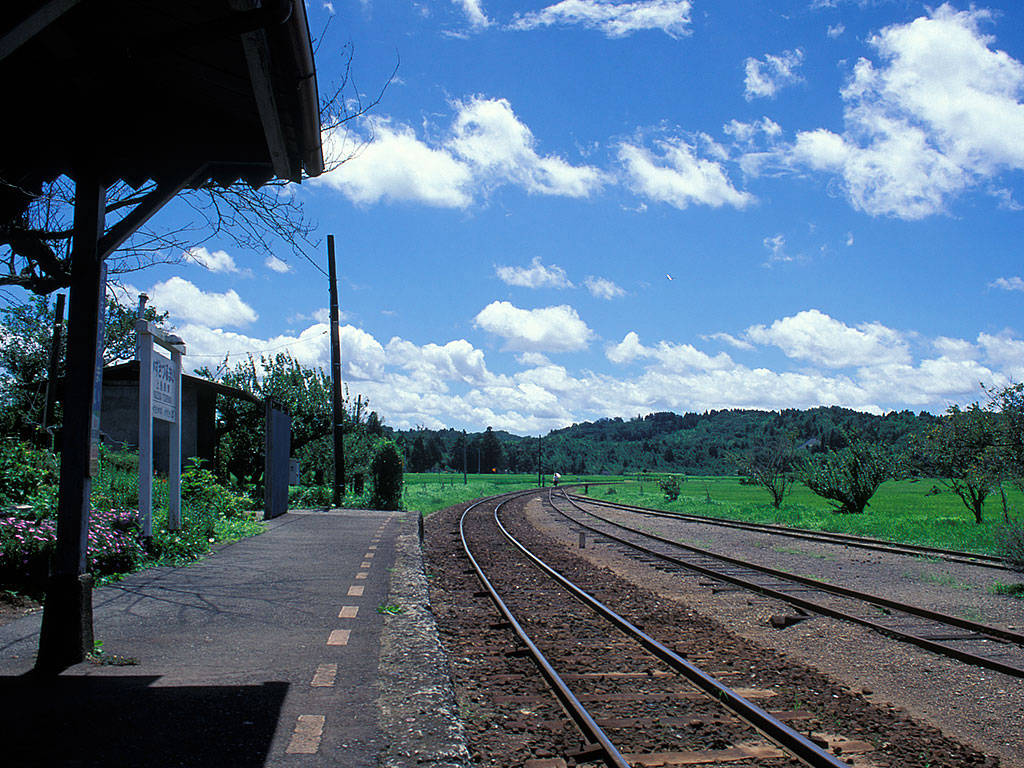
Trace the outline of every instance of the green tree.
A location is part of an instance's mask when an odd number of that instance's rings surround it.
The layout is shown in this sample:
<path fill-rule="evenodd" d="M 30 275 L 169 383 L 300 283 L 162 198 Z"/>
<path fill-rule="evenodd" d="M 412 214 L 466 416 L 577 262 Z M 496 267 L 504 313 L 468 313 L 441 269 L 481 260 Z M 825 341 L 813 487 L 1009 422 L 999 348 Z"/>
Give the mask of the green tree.
<path fill-rule="evenodd" d="M 493 431 L 489 425 L 482 437 L 481 446 L 481 461 L 482 465 L 481 469 L 485 473 L 491 472 L 492 470 L 501 471 L 505 465 L 504 453 L 501 445 Z"/>
<path fill-rule="evenodd" d="M 401 508 L 403 477 L 403 464 L 400 450 L 392 440 L 380 439 L 375 443 L 373 459 L 371 463 L 371 471 L 373 482 L 373 491 L 371 503 L 374 509 L 391 510 L 397 510 Z"/>
<path fill-rule="evenodd" d="M 790 493 L 796 478 L 796 472 L 798 461 L 792 435 L 762 441 L 744 454 L 734 454 L 734 459 L 740 473 L 752 483 L 763 487 L 771 494 L 773 507 L 779 509 L 786 495 Z"/>
<path fill-rule="evenodd" d="M 660 480 L 659 487 L 668 501 L 673 501 L 677 500 L 681 492 L 681 482 L 679 476 L 672 474 Z"/>
<path fill-rule="evenodd" d="M 891 450 L 885 446 L 856 438 L 848 439 L 848 445 L 838 450 L 830 451 L 824 455 L 806 460 L 802 473 L 802 480 L 815 494 L 838 503 L 836 512 L 856 514 L 863 513 L 870 499 L 881 484 L 895 476 L 899 463 Z"/>
<path fill-rule="evenodd" d="M 997 414 L 975 403 L 962 410 L 953 404 L 927 434 L 925 440 L 926 453 L 942 477 L 942 482 L 960 497 L 966 507 L 973 513 L 976 523 L 982 524 L 984 502 L 988 495 L 997 488 L 1003 473 L 1003 462 L 997 445 L 999 434 L 999 419 Z"/>

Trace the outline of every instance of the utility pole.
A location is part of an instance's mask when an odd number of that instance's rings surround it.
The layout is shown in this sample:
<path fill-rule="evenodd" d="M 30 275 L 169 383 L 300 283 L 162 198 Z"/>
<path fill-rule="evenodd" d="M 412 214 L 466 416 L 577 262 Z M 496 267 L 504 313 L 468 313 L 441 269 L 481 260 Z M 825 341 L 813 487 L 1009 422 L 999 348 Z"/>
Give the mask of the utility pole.
<path fill-rule="evenodd" d="M 462 459 L 463 467 L 464 485 L 468 485 L 467 472 L 467 442 L 466 431 L 463 429 L 462 444 Z"/>
<path fill-rule="evenodd" d="M 342 383 L 340 339 L 339 332 L 339 304 L 336 271 L 334 235 L 327 235 L 328 249 L 330 295 L 330 323 L 332 370 L 333 410 L 333 433 L 335 468 L 333 491 L 333 506 L 340 506 L 345 486 L 345 478 L 343 432 L 344 410 L 342 396 Z"/>
<path fill-rule="evenodd" d="M 544 438 L 539 434 L 537 437 L 537 483 L 540 487 L 544 488 L 544 475 L 541 474 L 541 442 Z"/>

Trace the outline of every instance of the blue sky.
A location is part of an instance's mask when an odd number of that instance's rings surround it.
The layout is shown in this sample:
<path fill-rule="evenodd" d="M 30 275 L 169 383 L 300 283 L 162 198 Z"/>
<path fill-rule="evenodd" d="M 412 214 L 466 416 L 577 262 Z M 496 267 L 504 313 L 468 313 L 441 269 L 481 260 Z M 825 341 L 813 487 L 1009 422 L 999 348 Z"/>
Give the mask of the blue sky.
<path fill-rule="evenodd" d="M 335 234 L 341 271 L 344 374 L 351 391 L 365 394 L 389 425 L 505 429 L 527 435 L 598 417 L 736 407 L 774 409 L 832 404 L 876 412 L 907 408 L 934 412 L 981 397 L 979 385 L 1024 380 L 1024 174 L 1024 10 L 1015 2 L 930 4 L 877 0 L 691 0 L 500 2 L 493 0 L 314 0 L 308 4 L 311 29 L 319 37 L 318 72 L 322 94 L 340 75 L 342 45 L 352 44 L 355 83 L 372 99 L 401 59 L 395 79 L 369 117 L 324 137 L 330 161 L 353 156 L 322 177 L 293 188 L 322 237 Z M 129 289 L 146 290 L 157 307 L 170 311 L 196 365 L 285 347 L 306 364 L 329 365 L 326 279 L 282 245 L 275 260 L 213 239 L 184 264 L 132 274 Z M 154 224 L 174 224 L 173 205 Z"/>

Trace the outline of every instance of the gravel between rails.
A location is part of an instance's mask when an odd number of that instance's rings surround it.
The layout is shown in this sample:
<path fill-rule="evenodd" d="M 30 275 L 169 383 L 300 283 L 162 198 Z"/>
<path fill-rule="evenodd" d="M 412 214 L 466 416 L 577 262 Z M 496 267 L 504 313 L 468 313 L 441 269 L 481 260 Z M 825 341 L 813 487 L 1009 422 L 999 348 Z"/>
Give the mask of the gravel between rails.
<path fill-rule="evenodd" d="M 897 698 L 862 693 L 869 683 L 852 682 L 821 660 L 832 658 L 832 652 L 808 651 L 806 661 L 778 638 L 795 638 L 810 627 L 823 626 L 817 618 L 782 631 L 748 631 L 764 622 L 766 612 L 785 611 L 762 600 L 727 592 L 714 595 L 697 583 L 680 590 L 680 581 L 602 545 L 577 550 L 577 534 L 543 509 L 539 494 L 502 517 L 542 557 L 560 562 L 558 566 L 610 604 L 620 600 L 647 631 L 701 663 L 710 673 L 719 673 L 734 688 L 771 689 L 772 708 L 808 718 L 807 728 L 872 743 L 875 751 L 842 757 L 857 766 L 905 766 L 909 768 L 999 765 L 998 751 L 972 749 L 963 737 L 954 740 L 925 720 L 910 716 L 910 704 Z M 473 596 L 479 588 L 473 575 L 465 573 L 468 563 L 462 556 L 456 527 L 462 506 L 432 514 L 426 523 L 425 564 L 430 575 L 431 599 L 441 636 L 449 656 L 458 704 L 475 764 L 491 766 L 523 765 L 530 759 L 564 756 L 578 746 L 579 738 L 527 660 L 504 655 L 515 647 L 506 631 L 489 628 L 498 619 L 487 599 Z"/>
<path fill-rule="evenodd" d="M 892 706 L 999 760 L 1008 768 L 1024 768 L 1024 680 L 962 664 L 904 644 L 892 642 L 865 628 L 819 616 L 781 630 L 770 625 L 770 615 L 794 613 L 791 608 L 780 602 L 726 589 L 711 590 L 702 578 L 663 573 L 609 547 L 592 546 L 576 553 L 639 585 L 694 606 L 737 634 L 828 675 L 851 691 L 868 691 L 867 699 L 885 706 Z M 635 516 L 619 518 L 661 535 L 678 536 L 681 541 L 838 584 L 1020 631 L 1024 625 L 1024 606 L 1019 599 L 990 593 L 993 582 L 1013 580 L 1013 573 L 915 557 L 902 556 L 748 533 L 648 517 L 639 525 Z M 577 549 L 579 536 L 559 520 L 531 506 L 530 519 L 538 528 Z"/>

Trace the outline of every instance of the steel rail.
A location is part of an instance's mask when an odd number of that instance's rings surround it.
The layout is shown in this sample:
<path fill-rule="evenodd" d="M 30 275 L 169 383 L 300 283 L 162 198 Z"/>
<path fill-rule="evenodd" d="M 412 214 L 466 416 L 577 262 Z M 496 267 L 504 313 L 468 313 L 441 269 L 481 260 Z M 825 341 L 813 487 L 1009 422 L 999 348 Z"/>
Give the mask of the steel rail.
<path fill-rule="evenodd" d="M 955 563 L 1006 570 L 1016 570 L 1004 558 L 992 555 L 945 549 L 923 545 L 895 542 L 850 534 L 813 530 L 779 525 L 732 520 L 718 517 L 669 512 L 633 505 L 609 501 L 573 494 L 575 498 L 594 505 L 627 509 L 646 515 L 747 530 L 755 530 L 794 538 L 821 541 L 847 546 L 900 554 L 938 557 Z"/>
<path fill-rule="evenodd" d="M 477 502 L 466 509 L 460 519 L 459 530 L 463 548 L 475 571 L 478 579 L 499 612 L 509 624 L 522 644 L 526 647 L 533 661 L 563 708 L 589 743 L 588 747 L 597 746 L 600 750 L 602 759 L 609 768 L 629 768 L 629 764 L 583 705 L 577 698 L 517 620 L 484 573 L 480 565 L 471 552 L 466 539 L 464 527 L 465 518 L 471 510 L 485 503 L 496 501 L 499 496 Z M 495 511 L 503 504 L 509 499 L 498 501 Z"/>
<path fill-rule="evenodd" d="M 538 557 L 514 537 L 501 522 L 499 511 L 503 503 L 495 506 L 494 519 L 505 538 L 536 566 L 570 593 L 576 599 L 602 616 L 660 660 L 687 679 L 693 685 L 717 701 L 790 754 L 813 768 L 849 768 L 849 764 L 840 760 L 795 730 L 776 719 L 767 712 L 743 697 L 641 630 L 636 626 L 565 577 Z"/>
<path fill-rule="evenodd" d="M 1024 668 L 1004 663 L 998 660 L 961 650 L 937 641 L 830 607 L 750 580 L 655 551 L 575 519 L 552 503 L 552 508 L 575 524 L 644 553 L 722 581 L 728 582 L 816 613 L 856 623 L 886 635 L 965 662 L 995 670 L 1016 677 L 1024 677 Z M 584 509 L 563 494 L 567 501 L 586 515 L 590 515 L 605 523 L 642 537 L 682 549 L 712 560 L 717 560 L 840 596 L 853 599 L 973 632 L 1024 647 L 1024 635 L 890 600 L 880 596 L 864 593 L 733 558 L 635 529 L 598 516 Z"/>

